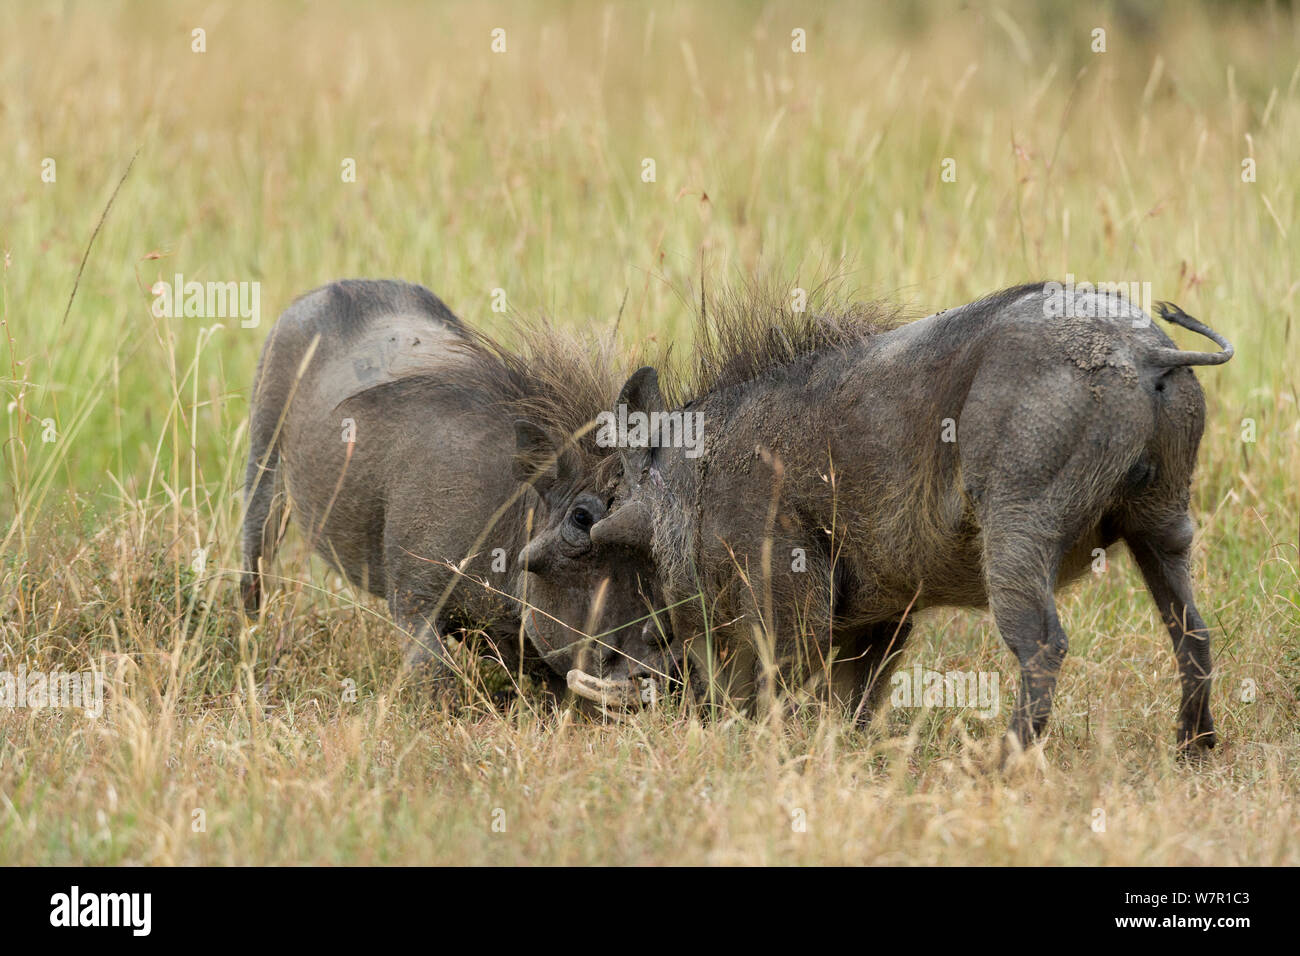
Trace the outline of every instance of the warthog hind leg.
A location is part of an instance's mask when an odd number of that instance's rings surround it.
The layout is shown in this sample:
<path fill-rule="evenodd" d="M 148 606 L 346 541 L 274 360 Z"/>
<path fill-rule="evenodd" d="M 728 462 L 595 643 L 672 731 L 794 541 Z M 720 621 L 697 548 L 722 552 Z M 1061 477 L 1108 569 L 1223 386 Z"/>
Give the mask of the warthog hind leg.
<path fill-rule="evenodd" d="M 1025 595 L 1003 595 L 994 600 L 994 616 L 1004 640 L 1016 656 L 1020 665 L 1021 684 L 1010 728 L 1022 747 L 1028 747 L 1043 735 L 1050 714 L 1057 677 L 1068 648 L 1068 639 L 1060 623 L 1050 588 L 1035 599 Z"/>
<path fill-rule="evenodd" d="M 1190 518 L 1184 514 L 1170 524 L 1166 533 L 1131 533 L 1125 537 L 1171 637 L 1180 676 L 1182 696 L 1177 725 L 1177 744 L 1181 754 L 1200 754 L 1216 745 L 1216 736 L 1209 704 L 1212 668 L 1209 630 L 1194 604 L 1188 562 L 1192 534 Z"/>
<path fill-rule="evenodd" d="M 852 702 L 855 720 L 864 727 L 880 712 L 881 703 L 888 697 L 890 678 L 913 626 L 911 619 L 899 621 L 889 620 L 870 625 L 856 640 L 856 659 L 854 663 L 855 693 Z"/>

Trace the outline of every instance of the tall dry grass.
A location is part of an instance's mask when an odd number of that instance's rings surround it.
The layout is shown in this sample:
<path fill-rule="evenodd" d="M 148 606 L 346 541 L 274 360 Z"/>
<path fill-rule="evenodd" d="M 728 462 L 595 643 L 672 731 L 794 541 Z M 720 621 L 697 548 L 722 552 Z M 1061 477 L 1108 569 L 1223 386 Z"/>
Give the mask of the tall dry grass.
<path fill-rule="evenodd" d="M 816 863 L 1296 863 L 1300 636 L 1296 297 L 1300 20 L 1280 5 L 1046 6 L 563 3 L 526 9 L 508 4 L 122 4 L 0 6 L 0 248 L 6 418 L 0 559 L 0 668 L 102 670 L 107 676 L 105 715 L 0 708 L 0 863 L 535 862 Z M 895 710 L 872 735 L 815 711 L 785 721 L 698 721 L 669 707 L 609 726 L 516 699 L 503 714 L 479 697 L 449 717 L 398 676 L 402 649 L 379 603 L 354 593 L 298 546 L 281 557 L 284 582 L 259 625 L 238 615 L 235 580 L 248 384 L 267 326 L 294 295 L 338 276 L 399 276 L 428 284 L 466 319 L 509 337 L 510 316 L 490 311 L 494 288 L 521 312 L 545 311 L 573 328 L 618 329 L 624 343 L 685 341 L 690 319 L 681 299 L 704 268 L 716 275 L 845 273 L 861 289 L 927 312 L 1030 277 L 1140 279 L 1230 336 L 1239 353 L 1229 366 L 1201 373 L 1210 412 L 1194 500 L 1199 604 L 1217 633 L 1215 709 L 1223 744 L 1204 768 L 1171 759 L 1177 680 L 1168 641 L 1137 575 L 1125 557 L 1060 601 L 1071 644 L 1041 765 L 1002 775 L 985 769 L 1007 714 L 985 722 L 967 710 Z M 939 670 L 999 670 L 1009 697 L 1014 667 L 986 614 L 938 611 L 921 623 L 904 663 Z M 148 287 L 180 271 L 187 279 L 260 282 L 262 321 L 155 318 Z M 90 234 L 134 152 L 140 152 L 91 248 L 68 310 Z M 490 52 L 492 28 L 506 29 L 506 53 Z M 807 30 L 807 53 L 791 52 L 792 29 Z M 1096 26 L 1107 29 L 1107 52 L 1089 50 Z M 206 29 L 206 53 L 191 52 L 192 29 Z M 956 183 L 940 180 L 943 159 L 956 160 Z M 357 183 L 340 181 L 346 158 L 356 160 Z M 656 182 L 641 181 L 643 159 L 656 160 Z M 56 182 L 41 181 L 44 158 L 56 160 Z"/>

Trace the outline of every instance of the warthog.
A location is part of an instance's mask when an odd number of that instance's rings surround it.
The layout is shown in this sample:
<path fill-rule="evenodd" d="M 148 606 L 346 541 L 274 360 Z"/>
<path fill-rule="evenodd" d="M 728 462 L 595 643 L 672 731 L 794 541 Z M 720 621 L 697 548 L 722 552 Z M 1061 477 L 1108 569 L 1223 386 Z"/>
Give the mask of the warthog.
<path fill-rule="evenodd" d="M 1021 686 L 1010 728 L 1022 746 L 1040 737 L 1068 641 L 1057 614 L 1053 591 L 1088 568 L 1098 550 L 1121 540 L 1128 544 L 1172 637 L 1183 689 L 1176 733 L 1180 752 L 1216 743 L 1209 703 L 1211 667 L 1209 632 L 1194 604 L 1187 560 L 1193 536 L 1188 493 L 1205 413 L 1203 394 L 1190 366 L 1220 364 L 1233 355 L 1226 340 L 1176 308 L 1160 304 L 1162 318 L 1215 340 L 1222 352 L 1185 352 L 1127 301 L 1079 296 L 1061 318 L 1051 317 L 1042 283 L 1021 286 L 887 331 L 879 331 L 873 316 L 841 316 L 836 323 L 790 318 L 774 324 L 750 312 L 713 317 L 692 398 L 680 411 L 702 414 L 705 448 L 696 458 L 677 447 L 624 447 L 622 484 L 611 513 L 592 530 L 593 542 L 652 554 L 676 640 L 685 640 L 693 672 L 709 676 L 711 689 L 745 702 L 832 660 L 831 687 L 850 699 L 874 689 L 868 703 L 878 702 L 882 678 L 906 637 L 912 612 L 936 605 L 990 606 L 999 630 L 1020 663 Z M 666 410 L 655 370 L 648 366 L 631 375 L 618 400 L 629 417 Z M 1113 317 L 1075 318 L 1096 314 L 1119 302 Z M 606 696 L 627 692 L 612 682 L 603 683 Z"/>
<path fill-rule="evenodd" d="M 598 448 L 583 428 L 612 397 L 618 384 L 605 358 L 541 325 L 522 332 L 524 351 L 514 354 L 465 326 L 434 294 L 419 286 L 393 281 L 340 281 L 302 296 L 280 318 L 264 344 L 253 392 L 245 496 L 243 596 L 250 613 L 261 605 L 263 571 L 275 552 L 289 509 L 314 549 L 354 585 L 386 599 L 394 619 L 414 639 L 410 660 L 431 665 L 436 679 L 450 676 L 443 636 L 459 628 L 484 630 L 508 667 L 544 661 L 546 682 L 556 691 L 564 685 L 559 676 L 574 668 L 623 681 L 637 677 L 659 640 L 646 618 L 637 566 L 621 562 L 616 586 L 585 555 L 592 552 L 588 528 L 605 514 L 614 450 Z M 526 548 L 530 534 L 546 546 L 547 558 L 530 563 Z"/>

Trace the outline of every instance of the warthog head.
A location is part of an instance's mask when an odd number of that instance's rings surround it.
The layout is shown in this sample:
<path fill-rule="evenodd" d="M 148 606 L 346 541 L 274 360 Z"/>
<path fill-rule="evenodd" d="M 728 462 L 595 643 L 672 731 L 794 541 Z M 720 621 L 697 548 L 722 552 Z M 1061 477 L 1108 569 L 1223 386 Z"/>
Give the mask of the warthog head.
<path fill-rule="evenodd" d="M 609 708 L 633 706 L 661 692 L 674 668 L 668 648 L 668 618 L 659 612 L 652 564 L 647 550 L 624 548 L 620 543 L 602 544 L 591 531 L 606 515 L 610 501 L 607 479 L 584 472 L 572 442 L 557 443 L 544 429 L 528 421 L 516 422 L 515 478 L 531 484 L 546 506 L 534 513 L 541 516 L 518 560 L 520 579 L 517 589 L 525 631 L 537 652 L 551 668 L 567 675 L 568 685 L 577 695 Z"/>

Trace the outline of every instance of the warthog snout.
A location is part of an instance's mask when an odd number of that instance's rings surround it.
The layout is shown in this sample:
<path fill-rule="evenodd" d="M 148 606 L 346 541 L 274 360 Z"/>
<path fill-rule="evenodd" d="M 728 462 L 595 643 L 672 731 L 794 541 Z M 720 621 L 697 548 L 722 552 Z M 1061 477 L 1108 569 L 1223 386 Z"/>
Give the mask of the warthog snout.
<path fill-rule="evenodd" d="M 566 674 L 568 687 L 577 696 L 597 704 L 607 712 L 655 705 L 662 694 L 676 681 L 677 663 L 671 652 L 670 642 L 651 619 L 642 624 L 637 638 L 625 638 L 620 652 L 604 659 L 599 673 L 593 674 L 576 666 Z"/>
<path fill-rule="evenodd" d="M 545 547 L 538 547 L 538 541 L 534 540 L 520 551 L 516 563 L 519 570 L 524 571 L 530 570 L 537 574 L 547 573 L 551 567 L 551 563 Z"/>

